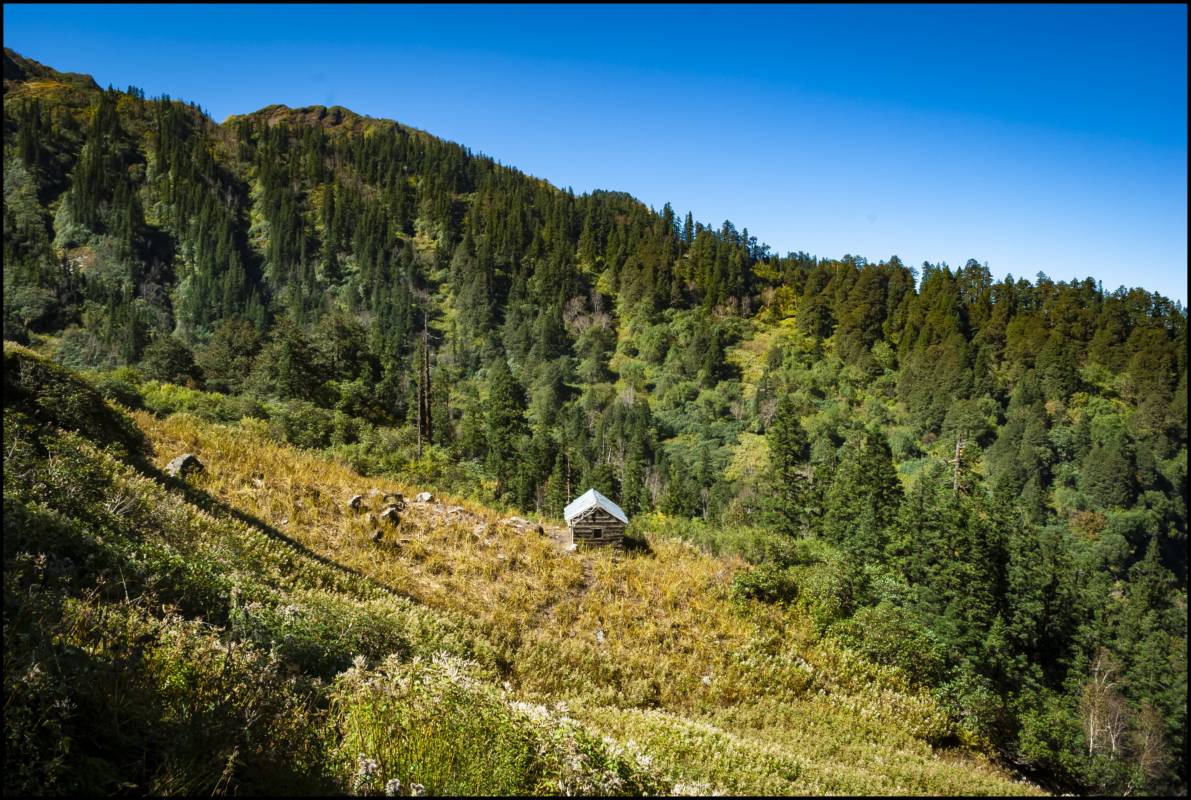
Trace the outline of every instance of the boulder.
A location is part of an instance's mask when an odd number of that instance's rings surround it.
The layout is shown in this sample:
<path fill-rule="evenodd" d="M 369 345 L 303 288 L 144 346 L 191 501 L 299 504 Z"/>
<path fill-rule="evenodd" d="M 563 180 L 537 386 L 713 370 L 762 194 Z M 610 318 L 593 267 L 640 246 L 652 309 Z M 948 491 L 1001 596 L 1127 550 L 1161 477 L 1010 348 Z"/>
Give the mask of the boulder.
<path fill-rule="evenodd" d="M 391 506 L 380 513 L 379 519 L 385 522 L 396 525 L 400 522 L 400 519 L 398 511 L 399 510 Z"/>
<path fill-rule="evenodd" d="M 539 535 L 545 535 L 545 530 L 540 524 L 536 524 L 531 527 L 531 530 Z"/>
<path fill-rule="evenodd" d="M 352 497 L 348 502 L 348 507 L 353 510 L 359 510 L 364 499 L 363 495 L 357 494 Z"/>
<path fill-rule="evenodd" d="M 433 503 L 434 499 L 432 494 L 428 492 L 421 492 L 415 496 L 414 501 L 418 503 Z"/>
<path fill-rule="evenodd" d="M 201 472 L 205 470 L 204 465 L 192 454 L 186 453 L 181 455 L 169 462 L 165 468 L 165 471 L 169 476 L 185 478 L 190 472 Z"/>
<path fill-rule="evenodd" d="M 403 504 L 403 497 L 402 493 L 387 493 L 383 495 L 382 501 L 390 501 L 394 502 L 398 504 Z"/>

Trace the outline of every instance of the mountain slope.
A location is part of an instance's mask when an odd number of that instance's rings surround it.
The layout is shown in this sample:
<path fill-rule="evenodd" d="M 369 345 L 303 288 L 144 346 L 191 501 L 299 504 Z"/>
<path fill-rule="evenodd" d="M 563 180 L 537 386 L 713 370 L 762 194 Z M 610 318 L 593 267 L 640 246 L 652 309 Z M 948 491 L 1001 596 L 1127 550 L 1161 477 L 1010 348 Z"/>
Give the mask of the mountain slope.
<path fill-rule="evenodd" d="M 821 642 L 795 612 L 775 616 L 763 606 L 737 608 L 718 590 L 741 563 L 702 555 L 679 542 L 651 537 L 649 552 L 626 556 L 565 554 L 547 539 L 517 531 L 480 506 L 413 503 L 377 542 L 365 508 L 378 511 L 384 493 L 410 488 L 358 477 L 345 466 L 236 430 L 178 415 L 162 421 L 138 412 L 135 427 L 69 374 L 12 345 L 6 347 L 5 603 L 13 624 L 6 629 L 6 689 L 18 702 L 6 717 L 6 730 L 22 747 L 6 749 L 6 788 L 97 792 L 126 780 L 147 791 L 346 787 L 358 765 L 352 756 L 367 740 L 386 780 L 431 783 L 398 755 L 412 733 L 387 752 L 373 732 L 362 740 L 359 704 L 397 689 L 383 675 L 419 675 L 443 703 L 503 704 L 516 735 L 564 735 L 534 761 L 509 744 L 519 774 L 496 762 L 440 776 L 437 787 L 529 789 L 535 779 L 574 788 L 665 791 L 675 784 L 741 792 L 845 792 L 1006 793 L 1024 790 L 981 761 L 941 761 L 928 744 L 948 730 L 929 702 L 892 675 Z M 509 737 L 508 728 L 467 729 L 461 717 L 434 734 L 469 766 L 468 736 Z M 182 447 L 197 456 L 206 468 L 182 482 L 157 471 Z M 122 431 L 107 454 L 57 427 Z M 569 703 L 568 715 L 623 743 L 604 745 L 562 714 L 531 705 Z M 802 631 L 783 645 L 772 633 L 786 627 Z M 346 505 L 353 492 L 370 498 L 359 511 Z M 588 762 L 570 763 L 569 746 L 589 754 Z M 147 746 L 156 754 L 147 763 L 135 754 Z M 702 751 L 711 756 L 704 765 L 687 760 Z M 878 772 L 857 767 L 873 762 L 889 765 Z"/>
<path fill-rule="evenodd" d="M 5 90 L 21 88 L 17 85 L 24 83 L 31 84 L 30 89 L 44 89 L 48 83 L 72 87 L 82 93 L 102 91 L 92 76 L 75 73 L 62 73 L 33 60 L 22 57 L 6 47 L 4 51 L 3 79 L 5 83 Z"/>
<path fill-rule="evenodd" d="M 1064 792 L 1178 791 L 1185 785 L 1186 701 L 1186 311 L 1143 288 L 1107 291 L 1093 280 L 994 280 L 987 264 L 922 264 L 775 253 L 729 221 L 712 226 L 605 190 L 579 196 L 414 128 L 340 109 L 270 107 L 216 124 L 198 106 L 136 89 L 102 91 L 5 52 L 5 335 L 77 371 L 103 396 L 150 413 L 139 424 L 189 448 L 187 427 L 231 426 L 241 441 L 292 445 L 351 468 L 339 481 L 392 481 L 464 497 L 476 514 L 515 512 L 550 524 L 574 494 L 593 487 L 617 501 L 633 521 L 633 540 L 682 539 L 724 562 L 685 561 L 658 543 L 664 563 L 633 560 L 604 573 L 566 571 L 542 542 L 510 563 L 465 547 L 467 531 L 434 533 L 417 560 L 395 559 L 376 580 L 399 582 L 437 612 L 465 616 L 507 669 L 536 646 L 567 681 L 530 669 L 519 687 L 556 700 L 569 680 L 599 708 L 657 708 L 686 718 L 765 697 L 744 619 L 761 626 L 776 686 L 802 686 L 793 646 L 833 696 L 854 696 L 836 652 L 876 669 L 889 693 L 869 712 L 901 717 L 934 744 L 932 704 L 957 739 Z M 244 495 L 255 466 L 236 463 L 223 488 L 274 533 L 371 576 L 377 553 L 350 537 L 327 498 Z M 588 637 L 602 630 L 608 662 L 571 653 L 563 622 Z M 677 604 L 670 618 L 654 615 L 665 598 Z M 604 725 L 627 725 L 638 716 L 604 716 Z M 1107 739 L 1096 719 L 1114 719 Z"/>

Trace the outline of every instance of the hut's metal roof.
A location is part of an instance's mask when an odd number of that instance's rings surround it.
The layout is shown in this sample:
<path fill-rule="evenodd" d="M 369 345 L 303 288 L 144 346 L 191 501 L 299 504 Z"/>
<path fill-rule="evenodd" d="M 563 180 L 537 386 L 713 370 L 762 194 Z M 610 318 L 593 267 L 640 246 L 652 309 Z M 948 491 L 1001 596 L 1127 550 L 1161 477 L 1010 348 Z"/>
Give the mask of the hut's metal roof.
<path fill-rule="evenodd" d="M 575 517 L 597 506 L 627 525 L 629 524 L 627 517 L 621 509 L 612 501 L 593 488 L 576 499 L 564 509 L 564 516 L 568 524 Z"/>

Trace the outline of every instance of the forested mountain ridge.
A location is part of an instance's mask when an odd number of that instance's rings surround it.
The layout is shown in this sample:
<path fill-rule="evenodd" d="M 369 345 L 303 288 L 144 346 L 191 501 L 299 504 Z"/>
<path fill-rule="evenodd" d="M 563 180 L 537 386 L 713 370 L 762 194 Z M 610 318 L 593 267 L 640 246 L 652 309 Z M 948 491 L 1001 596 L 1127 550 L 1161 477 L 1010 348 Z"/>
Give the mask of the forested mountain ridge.
<path fill-rule="evenodd" d="M 74 73 L 61 73 L 30 59 L 24 58 L 5 47 L 4 52 L 4 69 L 3 78 L 7 87 L 10 81 L 15 85 L 24 82 L 45 83 L 50 82 L 72 87 L 83 92 L 99 91 L 100 87 L 91 76 Z"/>
<path fill-rule="evenodd" d="M 1016 762 L 1075 789 L 1165 789 L 1185 785 L 1186 611 L 1186 313 L 1179 304 L 1140 289 L 1105 291 L 1093 280 L 994 280 L 987 266 L 970 259 L 962 268 L 777 254 L 728 222 L 713 227 L 610 191 L 578 196 L 412 128 L 334 108 L 273 106 L 216 124 L 192 104 L 108 88 L 30 62 L 5 48 L 5 338 L 41 347 L 117 401 L 166 414 L 181 410 L 219 421 L 265 420 L 276 439 L 335 453 L 364 474 L 387 475 L 556 518 L 573 490 L 595 485 L 641 522 L 695 518 L 687 533 L 758 528 L 828 549 L 813 559 L 773 544 L 751 555 L 760 564 L 737 581 L 744 602 L 801 604 L 826 635 L 931 687 L 960 725 Z"/>

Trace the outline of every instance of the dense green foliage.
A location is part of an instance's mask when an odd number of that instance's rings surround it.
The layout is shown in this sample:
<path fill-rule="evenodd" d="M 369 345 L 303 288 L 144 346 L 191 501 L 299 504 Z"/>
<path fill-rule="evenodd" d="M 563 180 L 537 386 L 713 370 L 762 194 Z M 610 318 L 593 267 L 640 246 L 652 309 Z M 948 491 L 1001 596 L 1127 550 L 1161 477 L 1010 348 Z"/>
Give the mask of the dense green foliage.
<path fill-rule="evenodd" d="M 578 492 L 593 485 L 635 515 L 696 518 L 724 532 L 756 525 L 813 545 L 812 550 L 749 543 L 747 557 L 763 563 L 737 586 L 742 598 L 803 603 L 839 641 L 930 686 L 957 721 L 1016 764 L 1078 791 L 1160 791 L 1185 787 L 1187 446 L 1186 313 L 1180 305 L 1138 288 L 1106 291 L 1092 280 L 994 280 L 987 266 L 970 259 L 962 268 L 777 254 L 729 222 L 711 227 L 610 191 L 576 196 L 423 132 L 340 109 L 272 107 L 216 125 L 193 104 L 44 77 L 5 50 L 4 339 L 54 347 L 58 363 L 90 372 L 104 396 L 164 414 L 184 409 L 219 421 L 265 420 L 278 439 L 344 454 L 363 473 L 400 475 L 494 503 L 553 516 Z M 418 425 L 431 446 L 417 461 Z"/>

